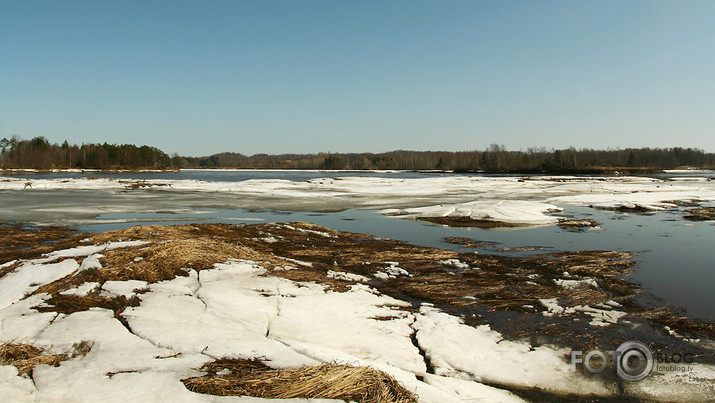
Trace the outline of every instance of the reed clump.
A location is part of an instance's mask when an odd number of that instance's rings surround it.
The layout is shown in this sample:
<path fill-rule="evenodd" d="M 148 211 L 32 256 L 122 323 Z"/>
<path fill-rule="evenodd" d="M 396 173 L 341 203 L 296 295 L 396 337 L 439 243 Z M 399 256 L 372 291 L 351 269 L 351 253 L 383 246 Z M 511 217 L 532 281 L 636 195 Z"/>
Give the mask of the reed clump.
<path fill-rule="evenodd" d="M 292 369 L 273 369 L 257 360 L 221 359 L 205 365 L 201 369 L 208 372 L 206 376 L 190 378 L 182 380 L 186 388 L 194 392 L 223 396 L 248 396 L 273 399 L 308 398 L 336 399 L 366 403 L 385 403 L 389 402 L 408 403 L 417 403 L 417 397 L 385 372 L 368 367 L 360 367 L 331 363 Z"/>
<path fill-rule="evenodd" d="M 16 367 L 19 375 L 30 373 L 36 366 L 45 364 L 55 366 L 59 365 L 60 362 L 69 358 L 64 354 L 45 354 L 43 349 L 28 344 L 16 343 L 11 341 L 0 344 L 0 365 L 11 365 Z"/>

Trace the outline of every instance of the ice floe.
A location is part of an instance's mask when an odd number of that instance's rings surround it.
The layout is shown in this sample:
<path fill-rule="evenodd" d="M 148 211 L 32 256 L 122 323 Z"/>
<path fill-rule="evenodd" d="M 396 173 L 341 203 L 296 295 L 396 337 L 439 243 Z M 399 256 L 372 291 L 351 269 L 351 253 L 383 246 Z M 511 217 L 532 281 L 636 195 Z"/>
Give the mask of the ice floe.
<path fill-rule="evenodd" d="M 138 207 L 134 198 L 113 198 L 111 204 L 95 203 L 82 206 L 81 198 L 73 204 L 63 203 L 43 204 L 42 199 L 23 205 L 24 210 L 11 211 L 14 220 L 29 222 L 75 221 L 86 222 L 90 216 L 106 213 L 175 211 L 179 213 L 206 213 L 190 209 L 202 206 L 202 199 L 191 196 L 202 192 L 211 193 L 213 198 L 224 198 L 218 203 L 237 208 L 257 209 L 266 208 L 301 211 L 337 211 L 352 208 L 391 209 L 394 214 L 434 217 L 459 216 L 475 219 L 539 225 L 555 223 L 555 217 L 543 214 L 553 206 L 574 205 L 610 209 L 635 209 L 660 210 L 675 207 L 674 201 L 715 202 L 715 181 L 674 180 L 639 177 L 573 177 L 569 176 L 533 177 L 497 177 L 458 175 L 419 178 L 383 177 L 359 177 L 321 178 L 302 181 L 275 179 L 255 179 L 231 182 L 215 182 L 191 180 L 166 180 L 160 179 L 141 181 L 142 189 L 152 189 L 152 199 Z M 32 189 L 24 189 L 27 178 L 5 177 L 0 183 L 0 190 L 16 191 L 20 195 L 46 190 L 91 190 L 97 193 L 113 194 L 131 185 L 132 181 L 107 178 L 41 179 L 29 179 L 33 184 Z M 175 198 L 180 195 L 185 208 L 176 210 Z M 53 217 L 49 213 L 62 211 L 63 217 Z M 329 237 L 329 233 L 316 234 Z M 121 222 L 123 218 L 113 218 Z"/>
<path fill-rule="evenodd" d="M 432 206 L 403 209 L 387 209 L 380 211 L 385 214 L 401 218 L 425 218 L 446 217 L 450 218 L 467 217 L 476 221 L 488 221 L 515 224 L 525 224 L 530 225 L 553 224 L 559 221 L 556 217 L 545 214 L 564 210 L 554 205 L 532 201 L 514 200 L 500 200 L 498 201 L 477 201 L 454 204 L 443 204 Z"/>
<path fill-rule="evenodd" d="M 548 299 L 540 299 L 539 302 L 547 309 L 541 313 L 546 317 L 572 315 L 577 313 L 581 313 L 591 317 L 593 319 L 588 323 L 592 326 L 607 326 L 618 323 L 628 314 L 622 311 L 613 310 L 617 303 L 610 301 L 606 304 L 602 304 L 598 307 L 593 307 L 586 305 L 578 305 L 571 307 L 565 307 L 560 306 L 556 298 L 550 298 Z M 588 282 L 584 284 L 591 287 L 592 283 Z M 630 323 L 624 320 L 623 323 Z M 580 286 L 585 283 L 579 283 Z"/>
<path fill-rule="evenodd" d="M 399 262 L 383 262 L 389 266 L 383 268 L 379 271 L 373 273 L 373 276 L 379 279 L 385 280 L 392 279 L 396 278 L 400 276 L 412 276 L 408 271 L 400 267 L 399 266 Z"/>

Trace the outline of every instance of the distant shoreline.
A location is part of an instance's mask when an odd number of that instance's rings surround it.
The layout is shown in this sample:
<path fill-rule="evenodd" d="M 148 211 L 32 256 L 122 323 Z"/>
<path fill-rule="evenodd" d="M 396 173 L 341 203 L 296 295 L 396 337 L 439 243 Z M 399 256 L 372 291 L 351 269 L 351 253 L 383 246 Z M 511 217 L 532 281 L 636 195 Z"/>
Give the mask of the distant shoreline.
<path fill-rule="evenodd" d="M 166 173 L 186 171 L 248 172 L 255 171 L 292 172 L 353 172 L 358 173 L 362 172 L 369 173 L 405 173 L 412 172 L 416 173 L 455 174 L 519 175 L 643 175 L 668 173 L 713 171 L 713 168 L 694 168 L 668 169 L 641 167 L 598 167 L 578 169 L 565 169 L 547 170 L 529 169 L 507 170 L 485 170 L 463 169 L 448 170 L 416 169 L 318 169 L 264 168 L 248 168 L 222 167 L 220 168 L 194 168 L 172 169 L 44 169 L 16 168 L 0 169 L 0 174 L 31 174 L 66 173 Z"/>
<path fill-rule="evenodd" d="M 431 172 L 503 174 L 635 174 L 659 173 L 665 169 L 694 167 L 715 168 L 715 154 L 696 148 L 634 148 L 601 150 L 568 148 L 562 149 L 530 148 L 526 150 L 511 151 L 502 145 L 493 144 L 484 150 L 460 151 L 420 151 L 398 150 L 376 153 L 343 153 L 281 154 L 277 155 L 263 154 L 246 155 L 234 152 L 224 152 L 208 156 L 197 157 L 170 155 L 155 147 L 129 144 L 67 144 L 53 144 L 43 137 L 24 140 L 15 137 L 0 139 L 0 169 L 20 169 L 50 172 L 57 170 L 88 170 L 92 172 L 162 172 L 183 169 L 239 169 L 332 170 Z"/>

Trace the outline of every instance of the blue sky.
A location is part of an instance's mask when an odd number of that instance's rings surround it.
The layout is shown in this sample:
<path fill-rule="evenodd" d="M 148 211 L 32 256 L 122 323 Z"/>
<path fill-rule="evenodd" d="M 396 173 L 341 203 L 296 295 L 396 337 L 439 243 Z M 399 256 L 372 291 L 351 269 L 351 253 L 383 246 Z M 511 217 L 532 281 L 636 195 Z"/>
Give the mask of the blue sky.
<path fill-rule="evenodd" d="M 534 146 L 607 148 L 686 146 L 715 151 L 715 2 L 711 1 L 286 1 L 68 1 L 0 0 L 0 136 L 45 137 L 51 141 L 128 143 L 147 144 L 184 155 L 205 155 L 226 151 L 246 153 L 377 152 L 399 149 L 426 150 L 475 150 L 496 142 L 515 150 Z"/>

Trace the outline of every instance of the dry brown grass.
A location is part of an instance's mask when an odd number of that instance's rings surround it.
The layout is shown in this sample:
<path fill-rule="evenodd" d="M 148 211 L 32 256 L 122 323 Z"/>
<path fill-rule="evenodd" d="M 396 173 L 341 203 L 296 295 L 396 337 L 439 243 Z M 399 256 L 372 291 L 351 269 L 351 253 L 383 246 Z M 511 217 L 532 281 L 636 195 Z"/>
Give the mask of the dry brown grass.
<path fill-rule="evenodd" d="M 245 237 L 237 227 L 218 224 L 196 226 L 136 226 L 123 230 L 104 233 L 94 237 L 93 243 L 112 241 L 123 239 L 145 240 L 153 242 L 144 247 L 112 250 L 104 253 L 105 257 L 101 259 L 104 267 L 101 271 L 106 280 L 141 280 L 151 283 L 170 279 L 186 274 L 184 269 L 192 268 L 197 270 L 210 269 L 217 263 L 221 263 L 234 259 L 241 259 L 265 262 L 270 266 L 276 263 L 281 264 L 285 263 L 271 254 L 259 251 L 241 244 L 241 240 Z"/>
<path fill-rule="evenodd" d="M 102 271 L 104 275 L 113 280 L 141 280 L 151 283 L 171 279 L 177 276 L 185 275 L 185 269 L 191 268 L 200 270 L 212 268 L 215 263 L 219 263 L 234 259 L 259 259 L 263 256 L 251 249 L 218 240 L 201 238 L 197 239 L 174 239 L 161 243 L 154 243 L 139 250 L 133 249 L 109 251 L 101 261 L 105 267 Z M 138 256 L 141 260 L 135 261 Z"/>
<path fill-rule="evenodd" d="M 0 223 L 0 264 L 18 259 L 28 259 L 40 257 L 44 253 L 63 248 L 66 245 L 73 244 L 80 239 L 75 230 L 57 227 L 36 227 L 5 223 Z M 0 271 L 1 276 L 13 270 L 18 265 L 13 265 Z"/>
<path fill-rule="evenodd" d="M 76 312 L 85 311 L 92 307 L 97 307 L 112 310 L 116 316 L 120 315 L 128 306 L 139 306 L 141 300 L 135 296 L 128 299 L 123 296 L 119 296 L 112 298 L 107 298 L 94 294 L 90 294 L 83 296 L 57 294 L 52 296 L 44 302 L 46 304 L 33 308 L 40 312 L 54 312 L 68 314 Z"/>
<path fill-rule="evenodd" d="M 151 240 L 151 243 L 144 246 L 118 249 L 103 252 L 104 257 L 100 258 L 103 268 L 84 271 L 38 288 L 35 293 L 47 293 L 55 295 L 64 290 L 80 285 L 85 282 L 98 282 L 102 284 L 107 281 L 114 280 L 118 281 L 139 280 L 153 283 L 187 275 L 187 269 L 203 270 L 213 268 L 214 264 L 226 262 L 232 259 L 241 259 L 265 262 L 264 266 L 271 267 L 276 263 L 284 264 L 287 263 L 267 253 L 257 251 L 251 248 L 209 237 L 200 237 L 192 238 L 188 228 L 162 227 L 165 232 L 146 231 L 136 226 L 127 230 L 101 234 L 93 239 L 91 243 L 106 242 L 110 240 L 127 239 Z"/>
<path fill-rule="evenodd" d="M 11 342 L 7 342 L 0 345 L 0 365 L 11 365 L 17 367 L 19 375 L 31 373 L 35 366 L 46 364 L 56 366 L 62 361 L 66 360 L 68 356 L 64 354 L 44 354 L 42 349 L 31 345 Z"/>
<path fill-rule="evenodd" d="M 445 237 L 444 241 L 457 245 L 461 245 L 465 248 L 483 248 L 492 247 L 500 242 L 492 241 L 484 241 L 463 237 Z"/>
<path fill-rule="evenodd" d="M 703 207 L 699 208 L 691 209 L 684 211 L 684 218 L 688 220 L 695 221 L 711 221 L 715 220 L 715 207 Z"/>
<path fill-rule="evenodd" d="M 221 359 L 203 366 L 202 370 L 209 372 L 207 376 L 183 379 L 186 388 L 194 392 L 223 396 L 247 396 L 278 399 L 297 398 L 318 398 L 371 403 L 404 402 L 417 402 L 417 396 L 406 389 L 390 376 L 383 372 L 369 367 L 356 367 L 331 363 L 289 370 L 279 370 L 273 369 L 256 360 Z M 224 375 L 217 375 L 218 372 L 227 370 L 231 372 Z"/>
<path fill-rule="evenodd" d="M 613 300 L 623 305 L 630 315 L 629 320 L 644 320 L 666 324 L 680 333 L 711 337 L 712 328 L 697 326 L 669 316 L 638 307 L 634 299 L 640 288 L 623 277 L 634 269 L 633 254 L 611 251 L 556 252 L 523 256 L 507 256 L 426 248 L 360 234 L 335 231 L 312 224 L 293 222 L 288 225 L 271 223 L 250 225 L 204 224 L 173 226 L 141 226 L 93 235 L 89 243 L 79 241 L 86 236 L 69 238 L 52 244 L 55 248 L 104 243 L 111 241 L 142 240 L 152 242 L 146 245 L 106 251 L 101 259 L 102 268 L 82 271 L 39 288 L 34 293 L 48 293 L 54 296 L 47 301 L 51 305 L 39 309 L 69 313 L 95 306 L 113 310 L 118 320 L 123 320 L 121 313 L 127 305 L 140 302 L 101 298 L 98 293 L 82 297 L 58 297 L 61 291 L 89 282 L 103 283 L 109 280 L 142 280 L 151 283 L 187 275 L 187 268 L 202 270 L 233 259 L 255 260 L 268 270 L 267 274 L 299 282 L 316 282 L 338 292 L 348 289 L 352 282 L 328 277 L 328 270 L 342 271 L 372 278 L 369 284 L 380 292 L 413 302 L 413 310 L 422 302 L 429 302 L 446 311 L 469 319 L 469 324 L 489 323 L 507 337 L 547 337 L 555 342 L 573 345 L 607 336 L 622 337 L 608 327 L 575 331 L 573 316 L 544 318 L 540 299 L 555 298 L 561 306 L 592 305 Z M 564 278 L 564 272 L 579 276 L 594 277 L 599 289 L 568 290 L 557 285 L 556 280 Z M 412 275 L 388 279 L 373 278 L 376 272 L 384 269 L 386 261 L 395 261 Z M 474 268 L 470 270 L 456 270 L 439 262 L 447 259 L 458 259 Z M 464 238 L 454 238 L 449 241 L 473 247 L 480 242 Z M 286 261 L 282 257 L 308 262 L 310 267 Z M 297 270 L 270 270 L 278 266 L 294 266 Z M 264 241 L 272 236 L 273 242 Z"/>

